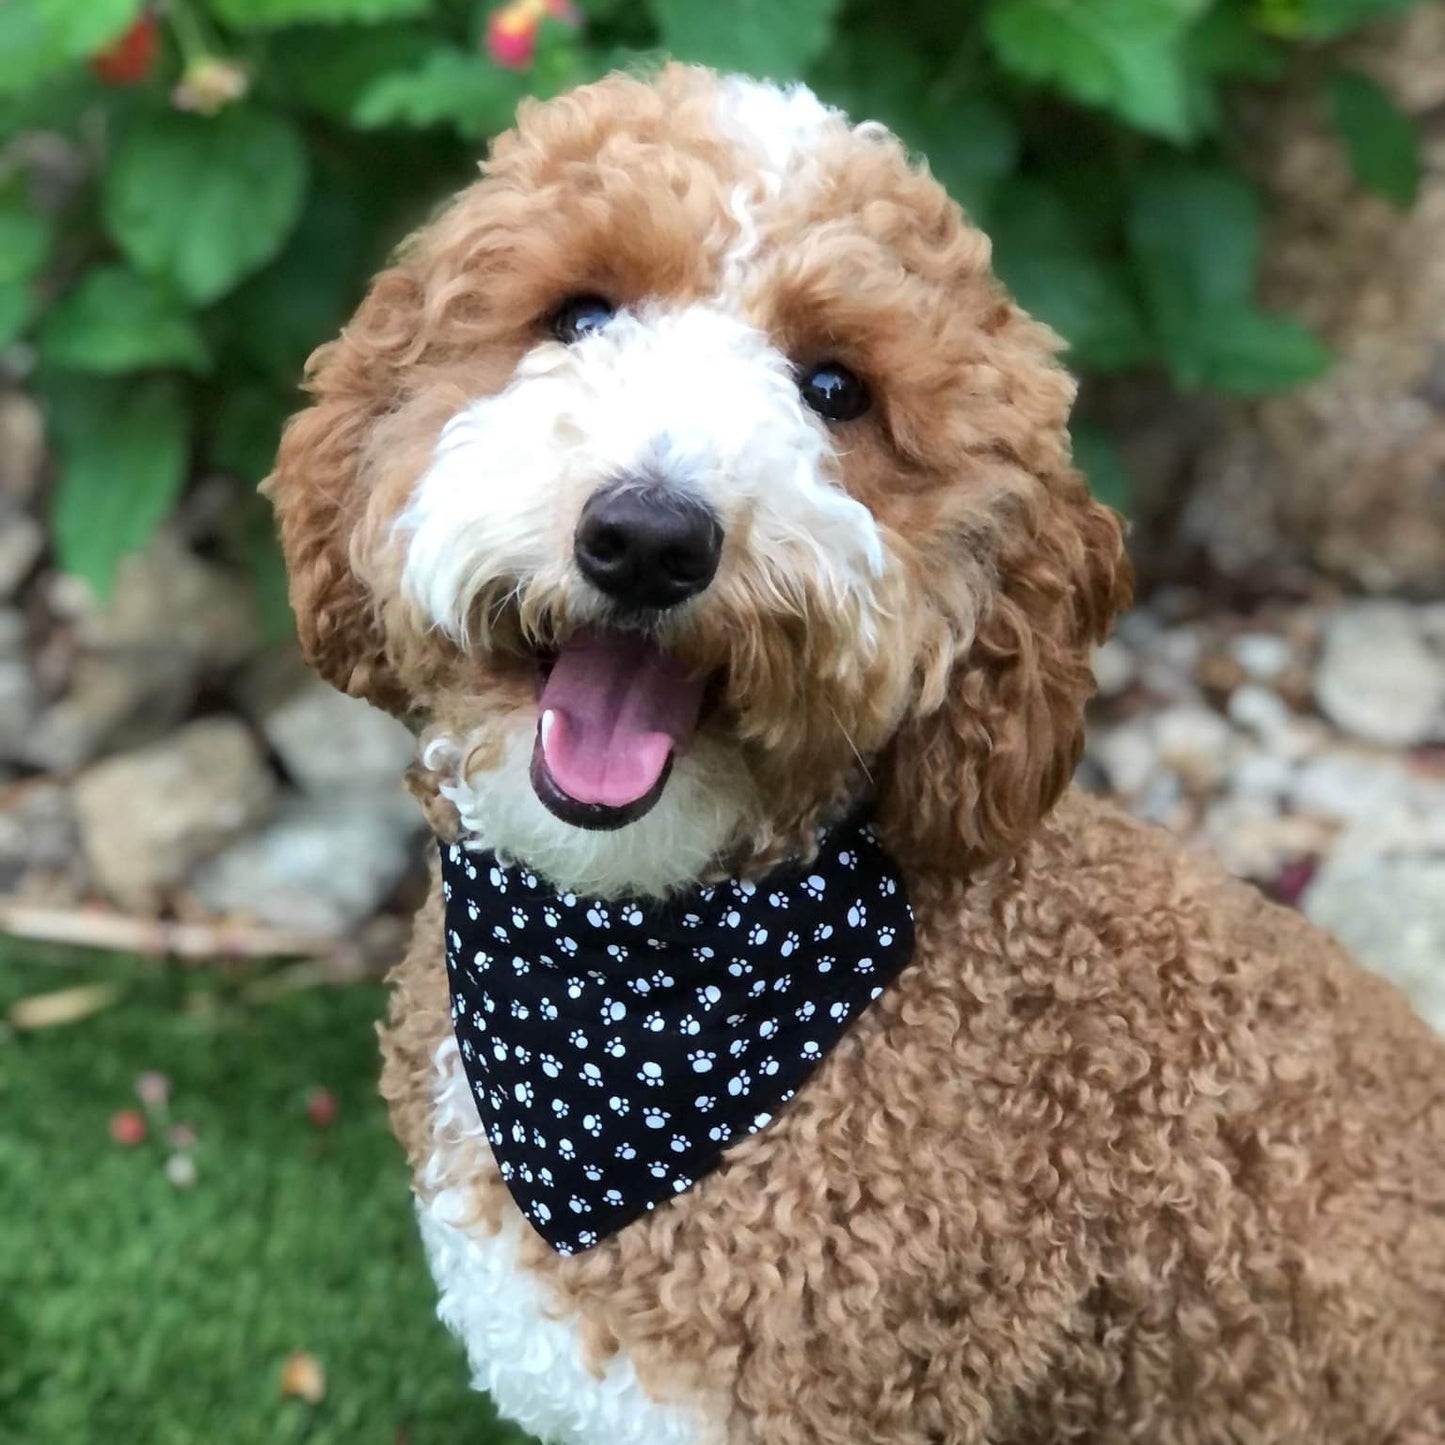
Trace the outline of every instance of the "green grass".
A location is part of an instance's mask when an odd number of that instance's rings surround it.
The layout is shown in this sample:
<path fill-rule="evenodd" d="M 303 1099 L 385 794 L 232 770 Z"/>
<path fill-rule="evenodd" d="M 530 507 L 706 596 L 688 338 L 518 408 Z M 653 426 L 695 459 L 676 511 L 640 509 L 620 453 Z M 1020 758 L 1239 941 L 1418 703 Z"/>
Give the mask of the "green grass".
<path fill-rule="evenodd" d="M 0 1014 L 20 995 L 106 978 L 125 985 L 123 1001 L 97 1016 L 70 1025 L 0 1038 L 0 1443 L 32 1445 L 510 1445 L 525 1438 L 497 1422 L 486 1398 L 468 1390 L 462 1351 L 433 1318 L 434 1298 L 413 1225 L 403 1158 L 388 1133 L 375 1086 L 378 1065 L 372 1025 L 383 1004 L 378 986 L 310 990 L 259 1006 L 212 970 L 177 970 L 130 960 L 57 962 L 0 945 Z M 167 1182 L 160 1129 L 137 1148 L 120 1148 L 107 1134 L 113 1112 L 135 1104 L 135 1076 L 153 1068 L 172 1080 L 170 1117 L 196 1126 L 198 1183 L 186 1192 Z M 318 1406 L 280 1396 L 282 1361 L 295 1350 L 311 1351 L 325 1367 L 329 1390 Z M 307 1117 L 305 1096 L 316 1085 L 333 1090 L 341 1107 L 333 1127 L 319 1130 Z"/>

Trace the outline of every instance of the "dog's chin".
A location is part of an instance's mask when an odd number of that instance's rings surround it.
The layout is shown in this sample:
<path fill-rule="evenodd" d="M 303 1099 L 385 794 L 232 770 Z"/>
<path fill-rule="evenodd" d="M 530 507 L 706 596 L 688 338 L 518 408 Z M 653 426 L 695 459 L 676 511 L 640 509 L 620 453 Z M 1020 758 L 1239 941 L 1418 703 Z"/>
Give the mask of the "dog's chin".
<path fill-rule="evenodd" d="M 539 801 L 557 819 L 576 828 L 599 832 L 615 831 L 638 821 L 652 811 L 664 792 L 671 774 L 673 761 L 670 755 L 658 779 L 645 794 L 625 804 L 615 806 L 596 802 L 584 802 L 572 797 L 557 782 L 548 768 L 540 736 L 534 745 L 530 766 L 531 785 Z"/>

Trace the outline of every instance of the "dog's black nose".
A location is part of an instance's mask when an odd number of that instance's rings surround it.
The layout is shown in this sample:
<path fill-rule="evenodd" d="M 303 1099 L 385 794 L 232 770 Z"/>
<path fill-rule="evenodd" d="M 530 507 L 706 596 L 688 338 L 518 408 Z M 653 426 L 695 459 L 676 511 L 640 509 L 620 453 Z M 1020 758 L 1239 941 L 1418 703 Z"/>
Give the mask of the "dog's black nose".
<path fill-rule="evenodd" d="M 584 506 L 574 538 L 574 555 L 579 570 L 596 588 L 626 607 L 664 610 L 701 593 L 715 577 L 724 536 L 718 520 L 705 504 L 671 488 L 625 481 L 601 487 Z"/>

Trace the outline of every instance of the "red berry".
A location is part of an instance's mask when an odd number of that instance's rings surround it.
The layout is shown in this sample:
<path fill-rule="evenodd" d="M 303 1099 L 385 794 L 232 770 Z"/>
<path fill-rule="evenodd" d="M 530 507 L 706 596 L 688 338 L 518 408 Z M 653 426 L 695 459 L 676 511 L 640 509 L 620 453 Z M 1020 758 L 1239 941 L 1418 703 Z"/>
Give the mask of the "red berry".
<path fill-rule="evenodd" d="M 144 12 L 122 36 L 90 59 L 91 69 L 100 79 L 110 85 L 125 86 L 141 83 L 147 79 L 159 49 L 159 26 L 154 16 Z"/>
<path fill-rule="evenodd" d="M 335 1121 L 339 1108 L 338 1101 L 332 1092 L 324 1088 L 316 1088 L 307 1093 L 306 1108 L 309 1119 L 317 1128 L 328 1128 Z"/>
<path fill-rule="evenodd" d="M 109 1125 L 109 1131 L 114 1142 L 124 1147 L 134 1147 L 144 1141 L 147 1135 L 147 1123 L 145 1117 L 139 1110 L 128 1108 L 119 1111 L 112 1116 Z"/>

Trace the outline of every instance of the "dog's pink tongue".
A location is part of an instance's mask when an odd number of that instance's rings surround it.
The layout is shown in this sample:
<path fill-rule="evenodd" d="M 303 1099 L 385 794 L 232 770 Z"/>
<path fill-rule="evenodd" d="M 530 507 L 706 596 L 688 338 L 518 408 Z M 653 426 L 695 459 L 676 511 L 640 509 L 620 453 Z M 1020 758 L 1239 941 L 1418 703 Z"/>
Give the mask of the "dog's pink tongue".
<path fill-rule="evenodd" d="M 696 727 L 704 685 L 690 677 L 680 664 L 640 635 L 585 629 L 561 648 L 540 697 L 540 738 L 543 758 L 554 783 L 575 801 L 621 807 L 638 801 L 656 785 L 673 750 L 687 745 Z"/>

